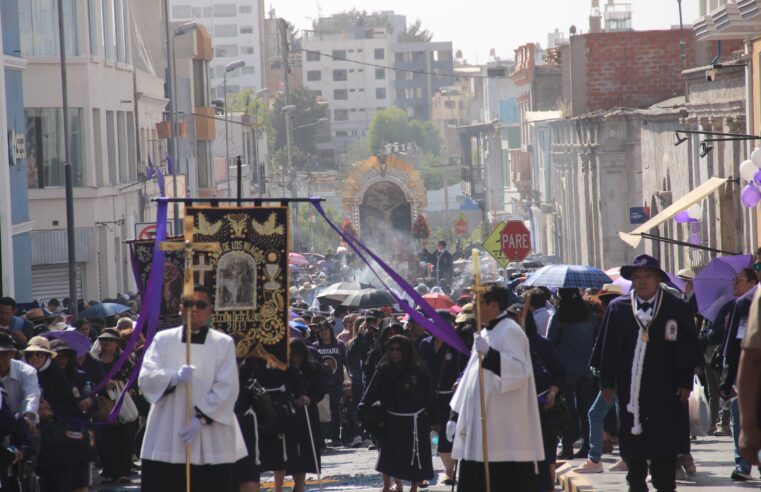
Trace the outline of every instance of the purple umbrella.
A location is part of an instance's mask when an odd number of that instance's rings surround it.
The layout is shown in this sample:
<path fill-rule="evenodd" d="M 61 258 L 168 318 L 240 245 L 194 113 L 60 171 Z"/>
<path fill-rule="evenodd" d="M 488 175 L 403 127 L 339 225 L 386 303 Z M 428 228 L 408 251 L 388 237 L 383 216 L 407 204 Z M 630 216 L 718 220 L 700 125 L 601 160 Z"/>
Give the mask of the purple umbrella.
<path fill-rule="evenodd" d="M 693 281 L 694 288 L 699 314 L 710 321 L 714 321 L 719 310 L 724 303 L 734 298 L 732 294 L 733 281 L 739 271 L 752 265 L 752 255 L 737 255 L 735 256 L 723 256 L 715 258 L 698 273 Z"/>
<path fill-rule="evenodd" d="M 78 358 L 89 352 L 91 348 L 92 344 L 91 340 L 77 331 L 72 329 L 69 329 L 61 331 L 50 331 L 42 335 L 49 339 L 59 339 L 65 342 L 69 347 L 75 351 Z"/>

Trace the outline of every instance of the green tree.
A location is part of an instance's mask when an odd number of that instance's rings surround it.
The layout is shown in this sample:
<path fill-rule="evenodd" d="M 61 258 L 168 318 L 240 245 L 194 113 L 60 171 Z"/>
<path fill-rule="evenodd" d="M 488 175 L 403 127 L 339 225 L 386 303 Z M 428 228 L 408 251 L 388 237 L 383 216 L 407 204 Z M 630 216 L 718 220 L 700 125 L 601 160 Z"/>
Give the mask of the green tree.
<path fill-rule="evenodd" d="M 298 238 L 293 250 L 309 252 L 312 246 L 314 252 L 320 254 L 335 253 L 336 249 L 341 241 L 340 237 L 317 212 L 311 204 L 300 204 L 298 207 Z M 341 225 L 341 216 L 336 210 L 330 207 L 325 207 L 326 213 L 335 224 Z"/>
<path fill-rule="evenodd" d="M 406 32 L 400 35 L 400 42 L 430 42 L 433 37 L 433 33 L 426 29 L 422 29 L 422 21 L 418 18 L 415 22 L 408 27 Z"/>
<path fill-rule="evenodd" d="M 375 155 L 384 149 L 385 144 L 394 143 L 402 144 L 413 143 L 424 153 L 439 154 L 441 150 L 441 139 L 436 129 L 431 123 L 426 121 L 410 120 L 406 113 L 400 108 L 392 106 L 377 112 L 371 123 L 368 135 L 368 140 L 371 152 Z"/>

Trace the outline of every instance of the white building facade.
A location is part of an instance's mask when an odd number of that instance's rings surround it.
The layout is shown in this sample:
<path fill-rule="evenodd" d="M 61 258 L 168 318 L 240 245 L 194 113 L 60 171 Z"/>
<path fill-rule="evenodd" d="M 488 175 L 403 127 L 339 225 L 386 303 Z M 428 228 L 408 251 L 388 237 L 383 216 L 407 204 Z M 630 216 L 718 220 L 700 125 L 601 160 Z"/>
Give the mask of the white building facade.
<path fill-rule="evenodd" d="M 242 60 L 246 63 L 244 67 L 228 74 L 227 81 L 228 94 L 236 93 L 245 88 L 254 91 L 263 87 L 264 21 L 264 0 L 171 0 L 170 18 L 172 22 L 200 21 L 211 35 L 214 54 L 213 64 L 209 68 L 209 78 L 212 98 L 222 99 L 224 95 L 224 80 L 225 66 L 233 61 Z"/>
<path fill-rule="evenodd" d="M 127 0 L 100 1 L 66 0 L 64 4 L 68 79 L 70 152 L 73 169 L 78 296 L 87 299 L 103 299 L 134 288 L 127 247 L 123 241 L 133 238 L 136 224 L 142 221 L 141 188 L 139 184 L 139 135 L 150 135 L 157 121 L 148 121 L 147 115 L 157 112 L 138 108 L 138 104 L 145 104 L 145 94 L 138 85 L 132 62 L 132 43 L 130 23 L 134 13 L 132 3 Z M 19 2 L 23 53 L 29 63 L 23 77 L 28 163 L 29 205 L 30 217 L 34 224 L 31 240 L 33 298 L 40 299 L 68 296 L 66 221 L 63 164 L 63 124 L 59 53 L 55 12 L 56 0 L 42 0 L 34 2 Z M 153 94 L 154 104 L 161 105 L 161 94 Z M 151 137 L 143 137 L 143 146 L 150 146 Z M 148 86 L 157 87 L 154 80 Z"/>

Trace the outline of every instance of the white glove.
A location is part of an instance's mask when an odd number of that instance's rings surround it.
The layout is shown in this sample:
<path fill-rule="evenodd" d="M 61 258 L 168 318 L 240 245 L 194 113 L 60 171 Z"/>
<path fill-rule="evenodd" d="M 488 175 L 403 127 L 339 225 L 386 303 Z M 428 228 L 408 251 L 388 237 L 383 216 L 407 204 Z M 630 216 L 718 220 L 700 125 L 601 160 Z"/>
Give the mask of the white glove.
<path fill-rule="evenodd" d="M 190 426 L 181 428 L 179 434 L 183 442 L 186 446 L 191 445 L 200 433 L 201 429 L 201 420 L 197 417 L 193 417 L 190 422 Z"/>
<path fill-rule="evenodd" d="M 446 425 L 446 435 L 447 441 L 452 442 L 454 442 L 454 439 L 456 431 L 456 422 L 453 420 L 449 420 Z"/>
<path fill-rule="evenodd" d="M 190 383 L 192 381 L 193 373 L 195 366 L 189 365 L 182 365 L 178 371 L 172 378 L 172 384 L 175 386 L 182 384 Z"/>
<path fill-rule="evenodd" d="M 490 347 L 488 341 L 484 338 L 480 336 L 476 335 L 474 338 L 474 346 L 478 353 L 484 355 L 489 351 Z"/>

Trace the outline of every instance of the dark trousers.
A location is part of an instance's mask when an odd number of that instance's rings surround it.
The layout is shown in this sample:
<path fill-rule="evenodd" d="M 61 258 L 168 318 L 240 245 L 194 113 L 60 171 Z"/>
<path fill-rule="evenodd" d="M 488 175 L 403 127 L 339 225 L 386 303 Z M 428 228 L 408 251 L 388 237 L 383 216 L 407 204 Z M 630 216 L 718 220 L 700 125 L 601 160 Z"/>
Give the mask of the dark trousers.
<path fill-rule="evenodd" d="M 142 460 L 141 492 L 185 492 L 186 488 L 185 469 L 185 464 L 173 464 L 147 460 Z M 191 465 L 191 492 L 237 492 L 239 488 L 236 477 L 234 464 L 205 465 Z"/>
<path fill-rule="evenodd" d="M 581 436 L 583 440 L 582 450 L 589 450 L 589 426 L 588 413 L 593 401 L 594 396 L 596 395 L 592 374 L 585 374 L 584 376 L 578 377 L 567 377 L 563 390 L 568 406 L 571 419 L 571 424 L 566 432 L 562 435 L 562 449 L 563 453 L 573 452 L 573 444 Z"/>
<path fill-rule="evenodd" d="M 650 460 L 650 470 L 652 477 L 652 483 L 657 492 L 676 492 L 676 486 L 675 480 L 676 470 L 676 458 L 671 459 L 666 459 Z M 629 492 L 644 492 L 648 491 L 646 480 L 648 472 L 648 463 L 646 459 L 642 458 L 624 458 L 628 468 L 627 477 L 627 482 L 629 486 Z"/>
<path fill-rule="evenodd" d="M 124 424 L 120 423 L 110 426 L 102 426 L 101 433 L 100 446 L 98 450 L 103 468 L 102 475 L 116 479 L 121 477 L 130 475 L 130 468 L 134 447 L 134 441 L 138 426 L 138 421 Z"/>
<path fill-rule="evenodd" d="M 357 420 L 357 407 L 363 395 L 363 387 L 361 375 L 360 376 L 352 377 L 351 384 L 351 405 L 349 410 L 353 422 L 355 423 L 354 428 L 354 436 L 362 436 L 363 432 L 361 428 L 356 424 Z"/>
<path fill-rule="evenodd" d="M 688 402 L 683 402 L 681 406 L 677 424 L 678 428 L 678 443 L 677 441 L 678 454 L 687 454 L 691 453 L 690 425 L 689 418 L 689 411 Z"/>

